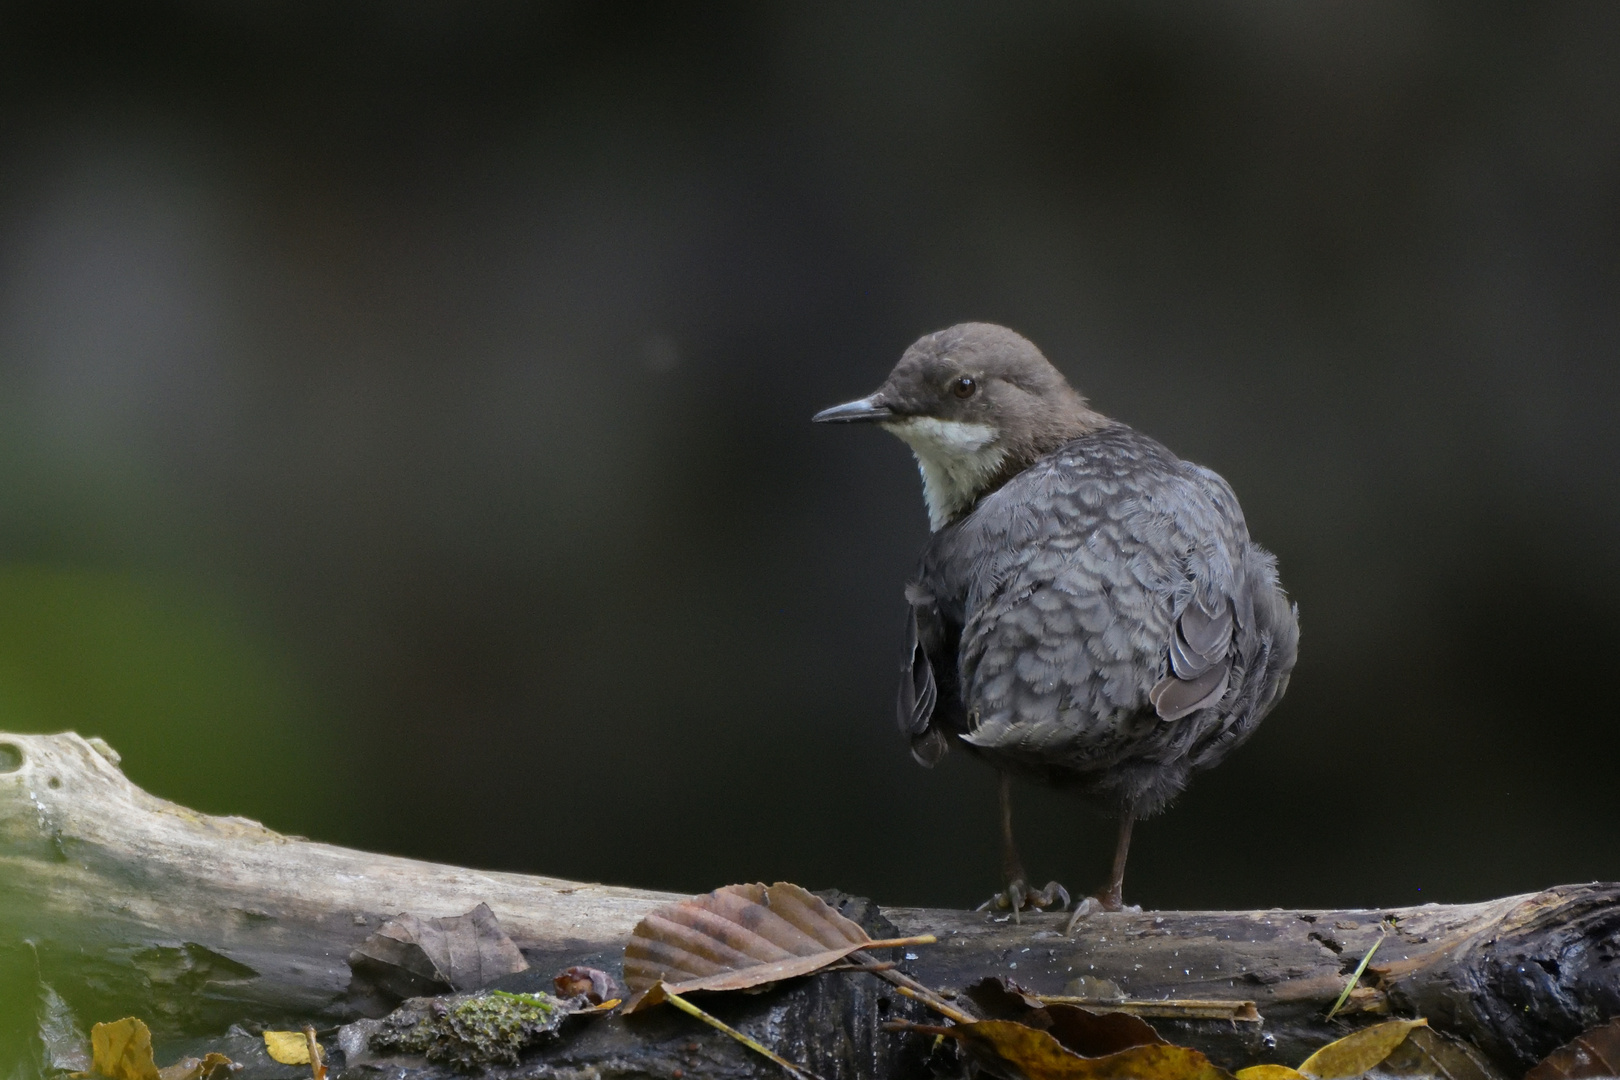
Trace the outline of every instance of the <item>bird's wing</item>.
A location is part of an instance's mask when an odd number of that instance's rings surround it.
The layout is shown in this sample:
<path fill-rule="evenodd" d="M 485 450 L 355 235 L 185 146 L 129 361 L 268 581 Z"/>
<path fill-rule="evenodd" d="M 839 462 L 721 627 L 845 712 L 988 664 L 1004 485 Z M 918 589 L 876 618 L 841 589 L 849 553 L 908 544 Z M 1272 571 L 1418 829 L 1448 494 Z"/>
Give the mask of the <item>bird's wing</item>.
<path fill-rule="evenodd" d="M 910 607 L 907 624 L 907 642 L 902 663 L 897 698 L 897 722 L 910 741 L 913 757 L 920 763 L 931 768 L 945 755 L 949 745 L 947 737 L 951 729 L 959 729 L 960 698 L 957 689 L 956 650 L 960 629 L 942 614 L 936 600 L 915 582 L 907 591 Z"/>
<path fill-rule="evenodd" d="M 1179 719 L 1220 700 L 1227 689 L 1239 590 L 1233 556 L 1242 527 L 1204 477 L 1150 441 L 1135 435 L 1135 441 L 1090 453 L 1063 451 L 1021 474 L 981 503 L 948 541 L 952 562 L 967 567 L 960 661 L 970 743 L 1016 757 L 1083 770 L 1105 768 L 1138 746 L 1146 725 Z"/>
<path fill-rule="evenodd" d="M 937 699 L 937 683 L 930 658 L 922 643 L 925 632 L 918 623 L 937 619 L 937 610 L 913 606 L 910 612 L 905 657 L 903 661 L 897 703 L 897 719 L 903 733 L 914 736 L 922 733 L 929 726 Z"/>

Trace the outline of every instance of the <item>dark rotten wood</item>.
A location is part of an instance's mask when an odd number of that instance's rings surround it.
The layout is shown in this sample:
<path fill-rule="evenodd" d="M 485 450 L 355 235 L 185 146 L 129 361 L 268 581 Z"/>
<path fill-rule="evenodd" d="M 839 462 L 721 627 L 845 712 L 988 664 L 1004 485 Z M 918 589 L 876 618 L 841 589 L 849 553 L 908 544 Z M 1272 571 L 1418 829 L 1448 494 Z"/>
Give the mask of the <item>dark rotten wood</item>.
<path fill-rule="evenodd" d="M 67 735 L 0 735 L 0 969 L 52 984 L 86 1023 L 132 1013 L 147 1017 L 162 1040 L 216 1033 L 237 1022 L 342 1024 L 356 1019 L 346 959 L 351 948 L 393 914 L 454 915 L 486 901 L 534 966 L 531 983 L 575 962 L 613 970 L 632 927 L 648 910 L 677 899 L 669 894 L 451 867 L 360 852 L 285 836 L 243 819 L 208 817 L 154 797 L 127 781 L 106 746 Z M 1009 976 L 1037 993 L 1106 993 L 1108 982 L 1130 997 L 1254 1000 L 1262 1023 L 1154 1018 L 1166 1038 L 1201 1048 L 1228 1068 L 1263 1061 L 1296 1062 L 1325 1041 L 1385 1015 L 1426 1015 L 1437 1029 L 1472 1040 L 1512 1075 L 1591 1025 L 1620 1013 L 1620 886 L 1594 883 L 1469 905 L 1344 911 L 1098 913 L 1065 938 L 1060 915 L 1036 915 L 1019 926 L 960 911 L 852 906 L 874 930 L 939 935 L 941 944 L 916 949 L 907 970 L 930 986 L 960 987 L 988 974 Z M 799 981 L 769 994 L 711 1001 L 730 1020 L 834 1076 L 918 1074 L 928 1040 L 899 1041 L 878 1026 L 888 1015 L 919 1015 L 869 975 L 844 974 Z M 711 1075 L 777 1075 L 772 1067 L 681 1016 L 605 1020 L 544 1056 L 559 1066 L 591 1066 L 604 1076 L 671 1076 L 695 1066 Z M 1329 1023 L 1323 1016 L 1363 954 L 1382 934 L 1384 942 L 1344 1014 Z"/>

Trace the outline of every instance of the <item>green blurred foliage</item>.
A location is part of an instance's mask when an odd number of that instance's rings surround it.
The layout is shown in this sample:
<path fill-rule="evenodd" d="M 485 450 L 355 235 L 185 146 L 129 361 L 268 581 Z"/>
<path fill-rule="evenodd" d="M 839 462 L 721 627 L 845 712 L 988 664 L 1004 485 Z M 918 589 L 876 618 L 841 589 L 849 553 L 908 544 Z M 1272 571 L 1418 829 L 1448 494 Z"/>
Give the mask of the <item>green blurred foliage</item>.
<path fill-rule="evenodd" d="M 271 826 L 318 832 L 319 821 L 339 814 L 336 761 L 319 751 L 320 719 L 294 670 L 243 613 L 185 581 L 109 570 L 14 564 L 0 569 L 0 731 L 41 732 L 68 730 L 104 738 L 123 755 L 126 774 L 147 790 L 201 810 L 259 817 Z"/>

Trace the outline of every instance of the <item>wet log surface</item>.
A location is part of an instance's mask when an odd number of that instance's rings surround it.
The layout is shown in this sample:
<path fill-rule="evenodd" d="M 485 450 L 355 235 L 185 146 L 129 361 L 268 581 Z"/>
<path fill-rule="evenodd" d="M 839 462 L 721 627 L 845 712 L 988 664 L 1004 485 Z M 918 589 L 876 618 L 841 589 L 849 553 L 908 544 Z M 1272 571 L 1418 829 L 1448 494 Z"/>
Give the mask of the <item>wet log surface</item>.
<path fill-rule="evenodd" d="M 356 1020 L 365 1004 L 350 991 L 349 951 L 403 910 L 424 917 L 456 915 L 487 902 L 532 967 L 497 984 L 510 989 L 546 988 L 559 969 L 579 963 L 615 972 L 630 930 L 647 911 L 678 899 L 670 894 L 444 866 L 350 850 L 280 835 L 244 819 L 208 817 L 153 797 L 124 778 L 110 749 L 75 736 L 0 735 L 0 979 L 48 982 L 86 1023 L 134 1014 L 149 1020 L 162 1048 L 219 1044 L 229 1026 L 314 1024 L 327 1031 Z M 1473 1042 L 1507 1074 L 1515 1076 L 1555 1046 L 1620 1012 L 1620 885 L 1590 883 L 1470 905 L 1338 911 L 1154 912 L 1095 914 L 1065 938 L 1061 915 L 1035 915 L 1016 925 L 965 911 L 874 907 L 847 899 L 847 912 L 881 935 L 937 933 L 941 943 L 912 950 L 905 969 L 929 986 L 958 989 L 986 975 L 1006 975 L 1038 994 L 1124 995 L 1133 1002 L 1167 998 L 1253 1001 L 1262 1020 L 1151 1018 L 1166 1039 L 1199 1048 L 1228 1069 L 1264 1061 L 1292 1063 L 1351 1028 L 1390 1016 L 1427 1016 L 1434 1028 Z M 920 1009 L 868 974 L 823 974 L 756 995 L 709 995 L 711 1011 L 825 1076 L 927 1076 L 931 1040 L 881 1031 L 887 1018 L 923 1019 Z M 779 1069 L 689 1018 L 663 1007 L 645 1016 L 595 1019 L 509 1073 L 529 1077 L 593 1074 L 605 1077 L 778 1076 Z M 1346 1009 L 1330 1022 L 1324 1015 L 1369 947 L 1382 944 Z M 267 1065 L 263 1075 L 296 1075 L 298 1071 Z"/>

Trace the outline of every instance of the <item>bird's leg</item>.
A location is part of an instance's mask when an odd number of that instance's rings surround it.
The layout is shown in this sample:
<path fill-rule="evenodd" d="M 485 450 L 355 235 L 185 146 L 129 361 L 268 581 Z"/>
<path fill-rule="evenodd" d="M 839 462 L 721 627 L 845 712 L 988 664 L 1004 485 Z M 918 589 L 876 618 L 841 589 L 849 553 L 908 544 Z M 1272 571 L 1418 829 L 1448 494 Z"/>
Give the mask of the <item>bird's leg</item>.
<path fill-rule="evenodd" d="M 1110 879 L 1105 887 L 1096 897 L 1105 910 L 1116 911 L 1123 907 L 1122 890 L 1123 881 L 1134 821 L 1134 807 L 1127 806 L 1121 818 Z"/>
<path fill-rule="evenodd" d="M 1002 879 L 1006 887 L 1006 905 L 1011 908 L 1015 923 L 1019 922 L 1019 914 L 1027 899 L 1028 888 L 1027 877 L 1015 842 L 1012 823 L 1011 778 L 1005 771 L 998 774 L 1002 836 L 1001 841 Z"/>
<path fill-rule="evenodd" d="M 1002 873 L 1006 889 L 981 905 L 978 910 L 1011 910 L 1015 923 L 1021 922 L 1020 913 L 1025 907 L 1039 909 L 1056 908 L 1060 910 L 1067 907 L 1070 901 L 1069 893 L 1059 882 L 1051 881 L 1041 890 L 1031 890 L 1014 840 L 1012 822 L 1011 778 L 1008 773 L 999 773 L 999 790 L 1002 832 Z"/>
<path fill-rule="evenodd" d="M 1066 927 L 1065 934 L 1070 933 L 1081 918 L 1098 911 L 1121 911 L 1124 907 L 1122 892 L 1123 879 L 1135 817 L 1134 805 L 1127 803 L 1121 815 L 1112 868 L 1108 882 L 1096 893 L 1083 899 L 1077 906 Z"/>

